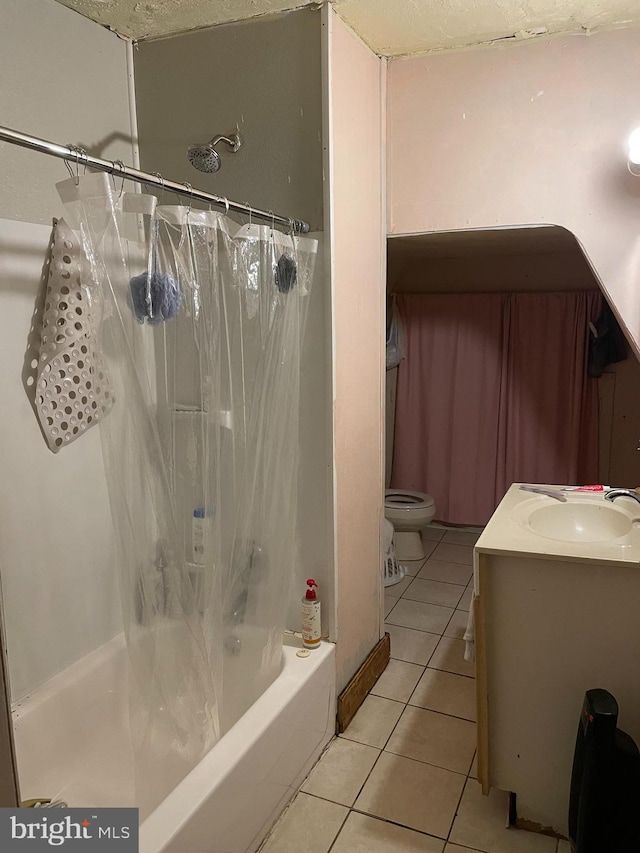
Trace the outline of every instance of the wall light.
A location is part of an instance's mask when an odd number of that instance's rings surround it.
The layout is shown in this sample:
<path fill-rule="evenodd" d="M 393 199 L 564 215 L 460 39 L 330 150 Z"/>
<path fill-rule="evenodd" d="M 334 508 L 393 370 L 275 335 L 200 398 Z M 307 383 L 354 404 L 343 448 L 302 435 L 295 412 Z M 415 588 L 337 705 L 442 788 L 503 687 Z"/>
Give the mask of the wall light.
<path fill-rule="evenodd" d="M 634 130 L 630 135 L 628 141 L 628 169 L 633 175 L 640 176 L 640 127 Z"/>

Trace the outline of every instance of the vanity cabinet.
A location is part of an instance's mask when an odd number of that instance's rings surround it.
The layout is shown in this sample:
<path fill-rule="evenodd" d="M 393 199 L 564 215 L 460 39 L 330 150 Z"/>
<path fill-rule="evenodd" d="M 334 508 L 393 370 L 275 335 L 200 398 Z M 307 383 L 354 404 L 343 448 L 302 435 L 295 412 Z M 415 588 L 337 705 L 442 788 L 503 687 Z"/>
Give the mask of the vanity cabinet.
<path fill-rule="evenodd" d="M 606 688 L 616 697 L 620 709 L 619 726 L 640 743 L 640 543 L 634 517 L 640 510 L 625 499 L 620 511 L 632 521 L 627 534 L 612 542 L 564 541 L 541 537 L 526 526 L 529 510 L 552 505 L 552 498 L 522 493 L 513 485 L 481 536 L 474 552 L 476 660 L 478 700 L 478 778 L 486 794 L 492 786 L 515 793 L 518 821 L 521 825 L 566 834 L 570 783 L 577 726 L 585 691 L 592 688 Z M 600 495 L 587 498 L 595 506 L 604 498 Z"/>

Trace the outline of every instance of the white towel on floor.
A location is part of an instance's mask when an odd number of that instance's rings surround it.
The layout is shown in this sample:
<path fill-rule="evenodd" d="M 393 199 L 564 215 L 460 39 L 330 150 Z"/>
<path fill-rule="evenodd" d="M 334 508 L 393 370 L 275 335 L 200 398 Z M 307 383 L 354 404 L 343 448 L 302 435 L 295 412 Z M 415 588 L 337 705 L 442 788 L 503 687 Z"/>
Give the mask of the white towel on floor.
<path fill-rule="evenodd" d="M 473 601 L 472 601 L 469 613 L 467 625 L 463 638 L 465 643 L 464 659 L 469 662 L 473 662 L 475 659 L 475 642 L 474 619 L 474 612 Z"/>

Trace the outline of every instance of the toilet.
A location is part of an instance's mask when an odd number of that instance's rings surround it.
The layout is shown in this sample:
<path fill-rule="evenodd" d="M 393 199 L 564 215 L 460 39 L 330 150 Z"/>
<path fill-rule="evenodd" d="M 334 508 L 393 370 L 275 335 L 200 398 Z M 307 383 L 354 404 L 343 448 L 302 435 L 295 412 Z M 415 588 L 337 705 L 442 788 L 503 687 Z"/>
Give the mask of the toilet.
<path fill-rule="evenodd" d="M 393 524 L 395 531 L 394 539 L 396 556 L 398 560 L 418 560 L 424 558 L 424 552 L 420 535 L 420 530 L 431 522 L 435 515 L 435 500 L 429 495 L 421 492 L 395 489 L 385 491 L 385 517 Z"/>

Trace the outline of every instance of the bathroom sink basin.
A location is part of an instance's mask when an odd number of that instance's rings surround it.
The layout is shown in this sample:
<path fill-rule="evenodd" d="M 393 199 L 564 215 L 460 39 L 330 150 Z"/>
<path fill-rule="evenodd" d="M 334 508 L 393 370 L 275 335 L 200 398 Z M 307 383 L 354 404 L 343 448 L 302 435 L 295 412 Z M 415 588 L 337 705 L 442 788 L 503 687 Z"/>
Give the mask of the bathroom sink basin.
<path fill-rule="evenodd" d="M 528 517 L 528 524 L 532 531 L 548 538 L 570 542 L 601 542 L 625 536 L 632 530 L 633 519 L 625 512 L 607 503 L 582 503 L 570 502 L 549 504 L 533 510 Z"/>

